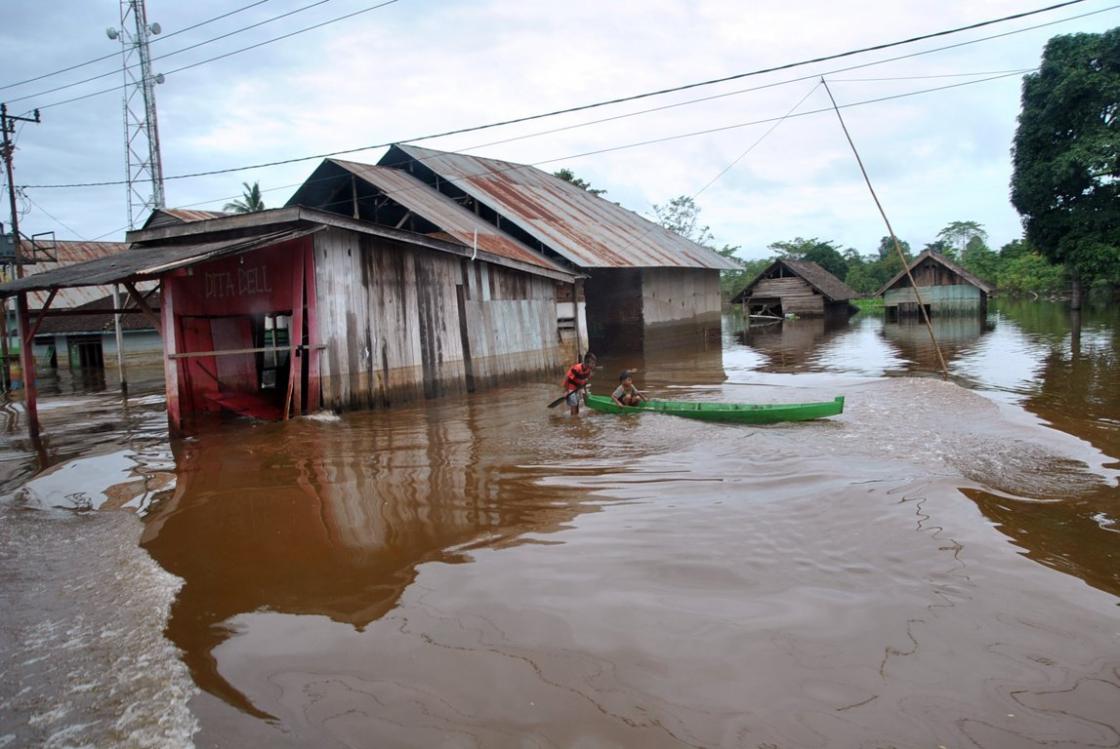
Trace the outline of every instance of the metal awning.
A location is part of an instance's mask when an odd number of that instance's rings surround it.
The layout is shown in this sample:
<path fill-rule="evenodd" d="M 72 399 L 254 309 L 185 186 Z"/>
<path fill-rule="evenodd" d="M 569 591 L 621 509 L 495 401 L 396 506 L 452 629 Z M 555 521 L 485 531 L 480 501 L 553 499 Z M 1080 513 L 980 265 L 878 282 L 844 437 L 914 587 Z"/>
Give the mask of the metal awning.
<path fill-rule="evenodd" d="M 291 228 L 242 238 L 191 244 L 182 244 L 151 247 L 135 247 L 118 254 L 60 268 L 0 284 L 0 296 L 8 296 L 20 292 L 103 285 L 129 281 L 151 280 L 168 271 L 221 257 L 243 253 L 266 246 L 300 238 L 318 231 L 323 227 Z"/>

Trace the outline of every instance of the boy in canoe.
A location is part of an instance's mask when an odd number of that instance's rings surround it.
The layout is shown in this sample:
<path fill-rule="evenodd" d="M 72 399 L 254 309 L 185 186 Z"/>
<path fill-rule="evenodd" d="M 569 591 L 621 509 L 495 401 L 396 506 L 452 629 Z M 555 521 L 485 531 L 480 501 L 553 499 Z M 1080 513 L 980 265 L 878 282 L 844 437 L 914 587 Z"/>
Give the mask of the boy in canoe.
<path fill-rule="evenodd" d="M 582 362 L 577 362 L 570 367 L 565 377 L 566 401 L 573 416 L 578 415 L 582 394 L 590 379 L 598 358 L 592 352 L 587 352 L 584 356 Z"/>
<path fill-rule="evenodd" d="M 619 376 L 619 385 L 613 392 L 611 396 L 612 400 L 619 406 L 636 406 L 646 399 L 644 395 L 633 385 L 632 373 L 628 370 L 624 370 Z"/>

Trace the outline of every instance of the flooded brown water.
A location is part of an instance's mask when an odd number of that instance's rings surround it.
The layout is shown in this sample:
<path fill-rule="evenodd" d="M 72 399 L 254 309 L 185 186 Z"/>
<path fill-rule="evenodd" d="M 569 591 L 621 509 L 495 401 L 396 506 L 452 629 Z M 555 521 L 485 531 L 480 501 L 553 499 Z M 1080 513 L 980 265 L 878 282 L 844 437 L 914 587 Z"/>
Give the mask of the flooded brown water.
<path fill-rule="evenodd" d="M 44 403 L 45 443 L 41 452 L 18 436 L 18 406 L 8 406 L 9 429 L 0 458 L 8 498 L 0 507 L 0 745 L 381 746 L 1087 747 L 1120 745 L 1120 318 L 1115 310 L 1084 314 L 1077 336 L 1056 304 L 1004 304 L 983 325 L 949 321 L 938 328 L 954 377 L 941 381 L 924 330 L 858 317 L 842 328 L 802 320 L 743 330 L 729 318 L 723 347 L 621 360 L 604 355 L 598 391 L 623 367 L 637 367 L 639 387 L 668 398 L 765 402 L 848 398 L 844 415 L 823 422 L 770 426 L 710 425 L 656 415 L 571 417 L 544 409 L 556 385 L 542 382 L 388 411 L 308 418 L 285 425 L 221 424 L 187 440 L 168 442 L 158 395 L 123 401 L 109 391 L 73 396 L 64 382 Z"/>

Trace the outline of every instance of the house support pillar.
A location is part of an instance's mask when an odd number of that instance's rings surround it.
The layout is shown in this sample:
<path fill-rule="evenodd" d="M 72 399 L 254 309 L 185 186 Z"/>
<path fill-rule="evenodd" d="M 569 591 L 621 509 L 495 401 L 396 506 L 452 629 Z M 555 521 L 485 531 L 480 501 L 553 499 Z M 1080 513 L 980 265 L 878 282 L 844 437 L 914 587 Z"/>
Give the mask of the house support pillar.
<path fill-rule="evenodd" d="M 30 319 L 26 292 L 20 292 L 17 296 L 17 321 L 20 343 L 20 360 L 22 371 L 25 410 L 28 422 L 29 433 L 33 442 L 38 441 L 40 431 L 37 410 L 37 392 L 35 378 L 35 362 L 33 346 L 34 334 Z"/>
<path fill-rule="evenodd" d="M 159 329 L 163 342 L 166 399 L 170 432 L 178 434 L 182 428 L 182 422 L 179 381 L 179 360 L 173 357 L 178 353 L 179 337 L 174 315 L 175 304 L 172 284 L 167 277 L 161 280 L 161 299 Z"/>

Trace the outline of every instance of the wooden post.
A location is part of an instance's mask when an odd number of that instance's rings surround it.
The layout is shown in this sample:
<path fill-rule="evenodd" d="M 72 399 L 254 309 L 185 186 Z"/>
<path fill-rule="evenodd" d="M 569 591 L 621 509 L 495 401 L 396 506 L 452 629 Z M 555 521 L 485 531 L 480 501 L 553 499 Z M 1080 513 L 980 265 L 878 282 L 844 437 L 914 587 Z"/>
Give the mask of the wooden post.
<path fill-rule="evenodd" d="M 293 266 L 291 295 L 292 313 L 289 334 L 290 357 L 289 386 L 291 413 L 296 416 L 302 415 L 302 343 L 304 308 L 304 267 L 305 261 L 302 251 L 296 250 L 292 259 Z M 287 401 L 284 410 L 286 419 L 289 412 Z"/>
<path fill-rule="evenodd" d="M 314 265 L 314 239 L 309 237 L 304 239 L 304 280 L 307 314 L 307 328 L 308 348 L 306 352 L 308 359 L 308 380 L 307 409 L 310 414 L 320 409 L 320 364 L 319 331 L 317 317 L 317 289 Z"/>
<path fill-rule="evenodd" d="M 127 380 L 123 355 L 123 334 L 121 324 L 121 315 L 119 311 L 122 307 L 121 300 L 121 296 L 119 284 L 113 284 L 113 301 L 115 309 L 118 310 L 114 315 L 114 320 L 115 336 L 117 352 L 117 361 L 120 379 L 120 385 L 123 392 L 127 393 Z"/>
<path fill-rule="evenodd" d="M 0 370 L 0 390 L 7 391 L 11 389 L 11 378 L 9 354 L 10 330 L 8 315 L 7 297 L 3 297 L 0 301 L 0 317 L 3 323 L 3 334 L 0 340 L 0 356 L 2 356 L 2 370 Z"/>
<path fill-rule="evenodd" d="M 169 423 L 172 433 L 178 433 L 182 427 L 182 420 L 179 383 L 179 362 L 171 356 L 178 353 L 178 333 L 174 315 L 173 283 L 165 276 L 161 281 L 160 331 L 163 341 L 166 398 Z"/>
<path fill-rule="evenodd" d="M 23 381 L 25 409 L 27 416 L 29 430 L 32 434 L 33 439 L 38 437 L 39 427 L 37 412 L 37 392 L 35 382 L 35 362 L 33 348 L 33 334 L 31 330 L 26 292 L 19 292 L 17 296 L 17 320 L 20 342 L 20 357 Z"/>

